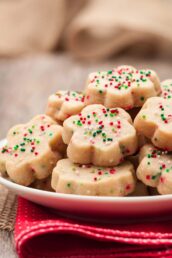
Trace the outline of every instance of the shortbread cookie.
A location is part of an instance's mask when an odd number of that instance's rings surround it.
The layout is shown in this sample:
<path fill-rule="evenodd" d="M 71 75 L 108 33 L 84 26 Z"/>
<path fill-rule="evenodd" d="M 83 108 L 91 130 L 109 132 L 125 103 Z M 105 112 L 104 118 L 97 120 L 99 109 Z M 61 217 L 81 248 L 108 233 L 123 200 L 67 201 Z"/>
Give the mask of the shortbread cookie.
<path fill-rule="evenodd" d="M 135 129 L 131 123 L 131 119 L 128 113 L 122 109 L 118 108 L 114 108 L 112 109 L 106 108 L 102 105 L 95 105 L 86 106 L 79 115 L 72 116 L 63 122 L 64 128 L 63 134 L 62 136 L 65 143 L 68 144 L 67 155 L 71 161 L 75 163 L 86 164 L 92 163 L 92 164 L 100 166 L 113 166 L 118 164 L 122 161 L 124 157 L 132 154 L 136 151 L 137 147 L 137 137 Z"/>
<path fill-rule="evenodd" d="M 172 149 L 172 100 L 164 99 L 160 97 L 154 97 L 149 99 L 148 99 L 137 116 L 136 117 L 134 121 L 134 125 L 139 134 L 143 134 L 146 137 L 150 139 L 154 145 L 165 150 L 171 151 Z"/>
<path fill-rule="evenodd" d="M 165 99 L 171 99 L 172 97 L 172 79 L 170 79 L 163 81 L 161 84 L 161 88 L 162 92 L 160 96 L 164 98 Z"/>
<path fill-rule="evenodd" d="M 0 149 L 0 169 L 2 172 L 6 171 L 11 179 L 16 183 L 28 186 L 36 179 L 44 179 L 50 175 L 57 161 L 62 157 L 61 153 L 63 153 L 65 149 L 65 146 L 62 140 L 62 132 L 63 128 L 59 125 L 55 124 L 57 123 L 49 117 L 44 115 L 38 115 L 26 124 L 17 125 L 10 129 L 7 136 L 7 145 Z"/>
<path fill-rule="evenodd" d="M 80 165 L 72 163 L 69 159 L 64 159 L 59 161 L 58 161 L 57 165 L 54 169 L 52 175 L 52 188 L 57 192 L 71 194 L 85 195 L 102 196 L 125 196 L 129 194 L 134 191 L 135 187 L 135 180 L 136 182 L 135 175 L 133 165 L 129 162 L 125 162 L 119 166 L 113 167 L 98 167 L 91 165 Z"/>
<path fill-rule="evenodd" d="M 162 194 L 172 194 L 172 154 L 168 154 L 167 151 L 162 151 L 156 148 L 151 144 L 146 144 L 141 150 L 139 156 L 140 163 L 137 169 L 137 177 L 145 184 L 152 187 L 156 187 L 159 193 Z"/>
<path fill-rule="evenodd" d="M 83 108 L 84 106 L 84 96 L 81 92 L 71 91 L 59 91 L 49 97 L 48 102 L 46 113 L 48 115 L 58 122 L 60 121 L 64 121 L 64 120 L 72 115 L 78 114 Z"/>
<path fill-rule="evenodd" d="M 154 71 L 150 70 L 138 70 L 131 66 L 120 66 L 120 67 L 108 71 L 98 72 L 91 73 L 89 76 L 85 93 L 85 105 L 94 104 L 102 104 L 106 107 L 111 108 L 115 107 L 119 107 L 123 108 L 127 110 L 131 109 L 134 107 L 141 107 L 147 99 L 153 96 L 156 96 L 160 94 L 161 90 L 159 79 L 157 75 Z"/>
<path fill-rule="evenodd" d="M 148 196 L 149 195 L 148 188 L 147 186 L 140 181 L 137 181 L 136 183 L 135 190 L 129 195 L 132 196 Z"/>

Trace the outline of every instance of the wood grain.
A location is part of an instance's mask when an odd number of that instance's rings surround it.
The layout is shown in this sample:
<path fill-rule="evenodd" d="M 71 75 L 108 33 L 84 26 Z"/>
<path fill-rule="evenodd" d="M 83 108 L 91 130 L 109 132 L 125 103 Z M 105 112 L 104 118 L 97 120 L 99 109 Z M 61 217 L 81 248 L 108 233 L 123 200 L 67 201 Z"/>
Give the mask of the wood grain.
<path fill-rule="evenodd" d="M 44 112 L 46 105 L 47 97 L 52 93 L 60 89 L 73 89 L 80 90 L 84 88 L 86 78 L 88 73 L 92 71 L 101 70 L 114 67 L 123 64 L 129 64 L 141 68 L 150 68 L 156 70 L 162 80 L 168 78 L 172 78 L 172 64 L 170 61 L 155 59 L 145 59 L 126 57 L 116 58 L 116 59 L 101 63 L 82 63 L 73 59 L 66 55 L 63 54 L 59 55 L 47 55 L 28 57 L 24 59 L 6 60 L 0 59 L 0 115 L 1 121 L 0 138 L 4 138 L 8 129 L 15 124 L 25 122 L 33 116 Z M 0 231 L 0 257 L 5 257 L 12 258 L 17 257 L 13 247 L 13 235 L 6 232 Z"/>

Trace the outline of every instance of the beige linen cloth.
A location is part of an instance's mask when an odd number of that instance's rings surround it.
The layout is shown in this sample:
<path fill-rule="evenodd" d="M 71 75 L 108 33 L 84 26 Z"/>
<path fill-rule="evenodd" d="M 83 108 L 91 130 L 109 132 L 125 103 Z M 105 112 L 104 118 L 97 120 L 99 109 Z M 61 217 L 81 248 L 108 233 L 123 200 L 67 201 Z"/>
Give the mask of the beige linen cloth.
<path fill-rule="evenodd" d="M 136 0 L 12 0 L 0 0 L 0 56 L 13 56 L 37 52 L 57 50 L 60 46 L 71 51 L 74 56 L 85 59 L 100 59 L 119 54 L 125 51 L 130 51 L 146 53 L 156 53 L 167 56 L 172 56 L 172 17 L 171 12 L 172 4 L 172 0 L 146 0 L 142 1 Z"/>

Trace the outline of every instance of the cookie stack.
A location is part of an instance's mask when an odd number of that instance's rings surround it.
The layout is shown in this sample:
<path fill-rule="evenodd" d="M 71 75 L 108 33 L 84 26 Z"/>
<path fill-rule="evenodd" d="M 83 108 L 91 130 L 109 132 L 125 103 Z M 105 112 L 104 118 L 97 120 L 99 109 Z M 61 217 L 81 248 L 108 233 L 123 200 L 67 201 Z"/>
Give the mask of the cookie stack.
<path fill-rule="evenodd" d="M 0 172 L 7 173 L 11 180 L 19 184 L 36 186 L 49 185 L 50 180 L 53 191 L 71 194 L 106 196 L 147 195 L 147 186 L 156 188 L 160 194 L 172 193 L 172 157 L 170 153 L 172 149 L 172 80 L 167 80 L 160 84 L 157 74 L 151 70 L 138 70 L 130 66 L 121 66 L 108 71 L 92 73 L 88 76 L 86 88 L 83 93 L 72 91 L 60 91 L 49 97 L 47 106 L 46 115 L 39 115 L 26 124 L 13 127 L 7 135 L 7 145 L 2 148 L 0 155 Z"/>

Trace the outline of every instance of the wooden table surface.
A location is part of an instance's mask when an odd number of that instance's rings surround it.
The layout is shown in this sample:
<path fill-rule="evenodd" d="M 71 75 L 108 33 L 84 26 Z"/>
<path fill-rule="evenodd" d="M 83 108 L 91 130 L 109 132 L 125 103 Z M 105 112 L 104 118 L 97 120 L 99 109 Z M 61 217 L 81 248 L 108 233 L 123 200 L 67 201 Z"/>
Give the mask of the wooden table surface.
<path fill-rule="evenodd" d="M 125 57 L 121 57 L 108 61 L 100 63 L 82 63 L 73 59 L 66 55 L 62 54 L 60 55 L 45 55 L 23 58 L 25 59 L 10 59 L 6 60 L 2 59 L 0 61 L 0 114 L 1 120 L 0 139 L 4 138 L 8 129 L 15 124 L 25 122 L 33 116 L 44 112 L 48 95 L 49 95 L 59 89 L 72 89 L 79 90 L 84 87 L 87 74 L 92 71 L 100 70 L 123 64 L 129 64 L 141 68 L 147 68 L 154 69 L 159 75 L 161 80 L 168 78 L 172 78 L 172 63 L 170 60 L 150 59 Z M 0 257 L 5 258 L 12 258 L 17 257 L 14 250 L 13 239 L 12 233 L 0 231 Z"/>

